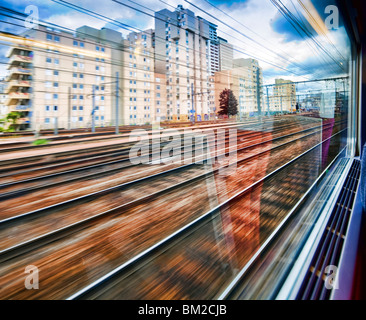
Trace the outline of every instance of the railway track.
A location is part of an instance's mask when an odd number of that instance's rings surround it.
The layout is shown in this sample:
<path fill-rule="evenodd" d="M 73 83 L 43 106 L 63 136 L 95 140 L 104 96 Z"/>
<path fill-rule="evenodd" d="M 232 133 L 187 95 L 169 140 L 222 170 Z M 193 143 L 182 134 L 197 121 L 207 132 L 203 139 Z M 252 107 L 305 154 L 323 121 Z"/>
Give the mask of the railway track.
<path fill-rule="evenodd" d="M 119 150 L 125 146 L 130 146 L 136 142 L 131 143 L 127 141 L 119 143 L 111 143 L 107 145 L 103 145 L 95 147 L 92 146 L 74 150 L 70 151 L 60 152 L 53 152 L 39 155 L 31 156 L 25 156 L 22 153 L 22 157 L 18 159 L 16 158 L 4 159 L 6 160 L 0 160 L 1 169 L 0 167 L 0 173 L 16 167 L 25 162 L 42 162 L 46 159 L 47 163 L 55 163 L 56 160 L 67 159 L 82 159 L 91 152 L 93 157 L 98 152 L 102 152 L 108 150 L 111 152 Z M 237 128 L 241 126 L 239 123 L 235 125 L 225 126 L 223 125 L 218 128 L 226 128 L 233 127 Z M 259 126 L 264 124 L 261 122 L 257 121 L 249 124 L 254 124 L 254 126 Z M 113 137 L 113 139 L 121 139 L 121 137 Z M 46 148 L 47 144 L 43 146 L 35 146 L 40 147 Z M 52 158 L 52 161 L 47 161 L 47 158 Z M 199 126 L 195 129 L 201 129 Z M 248 124 L 245 124 L 244 126 L 245 128 Z M 28 163 L 26 167 L 30 166 Z M 24 148 L 28 151 L 27 147 Z M 163 131 L 168 133 L 169 131 Z M 202 129 L 205 130 L 210 130 L 208 129 Z M 23 169 L 25 166 L 22 165 Z M 72 157 L 76 155 L 76 157 Z"/>
<path fill-rule="evenodd" d="M 20 172 L 21 181 L 16 179 L 17 175 L 8 172 L 6 176 L 11 177 L 12 181 L 10 182 L 0 184 L 0 201 L 4 200 L 38 190 L 44 188 L 48 188 L 52 186 L 59 185 L 73 181 L 95 178 L 101 175 L 106 175 L 109 173 L 116 173 L 127 168 L 136 167 L 136 165 L 131 164 L 131 160 L 127 156 L 126 158 L 127 152 L 122 152 L 120 160 L 116 160 L 104 162 L 70 170 L 24 179 L 24 175 L 28 172 Z M 262 140 L 261 135 L 264 130 L 259 133 L 250 134 L 247 132 L 239 132 L 238 139 L 239 140 L 238 145 L 239 148 L 245 145 L 257 146 L 258 141 Z M 274 139 L 282 138 L 282 127 L 272 131 L 272 138 L 266 141 L 270 142 Z M 318 126 L 303 129 L 301 133 L 309 132 L 309 131 L 321 128 Z M 250 145 L 241 142 L 243 137 L 246 141 L 250 139 Z M 182 156 L 184 156 L 184 146 L 181 149 Z M 157 155 L 155 154 L 150 154 L 151 158 Z M 44 182 L 40 184 L 36 184 L 39 182 Z M 229 141 L 227 137 L 225 141 Z M 33 173 L 35 170 L 29 171 Z"/>
<path fill-rule="evenodd" d="M 107 133 L 108 134 L 115 134 L 115 126 L 109 126 L 107 127 L 96 127 L 96 133 L 91 132 L 91 128 L 62 129 L 62 128 L 58 129 L 58 135 L 66 135 L 79 133 L 86 134 L 90 134 L 90 135 Z M 34 136 L 34 132 L 30 131 L 18 131 L 14 132 L 3 132 L 0 136 L 6 138 L 9 137 L 30 136 Z M 143 125 L 124 125 L 119 127 L 119 131 L 120 133 L 124 131 L 137 129 L 135 128 L 148 129 L 152 126 Z M 161 124 L 163 127 L 168 128 L 187 126 L 192 126 L 191 122 L 181 122 L 176 124 L 168 123 Z M 230 122 L 221 120 L 219 121 L 204 121 L 200 122 L 200 126 L 213 124 L 218 125 Z M 54 135 L 54 130 L 48 129 L 44 129 L 39 132 L 39 136 L 45 136 Z"/>
<path fill-rule="evenodd" d="M 79 152 L 75 151 L 55 154 L 47 154 L 40 156 L 18 159 L 13 159 L 10 161 L 0 161 L 1 166 L 0 171 L 0 183 L 3 184 L 9 182 L 13 182 L 19 179 L 24 179 L 39 176 L 42 172 L 50 174 L 51 173 L 55 173 L 69 169 L 74 169 L 83 167 L 85 165 L 107 163 L 116 159 L 126 158 L 129 149 L 133 143 L 127 143 L 123 146 L 106 146 Z M 256 133 L 254 132 L 247 138 L 259 136 L 260 132 Z M 286 124 L 275 129 L 278 130 L 287 128 Z M 253 127 L 246 129 L 257 129 L 259 128 Z M 261 130 L 264 131 L 268 131 L 271 129 Z M 19 165 L 19 161 L 24 164 Z M 296 124 L 292 126 L 296 128 Z"/>
<path fill-rule="evenodd" d="M 48 246 L 52 252 L 52 246 L 49 241 L 53 243 L 58 241 L 55 239 L 58 239 L 66 241 L 67 235 L 75 238 L 77 238 L 80 230 L 82 234 L 84 232 L 84 235 L 80 235 L 81 238 L 90 236 L 87 231 L 85 235 L 85 230 L 87 229 L 86 224 L 92 223 L 97 226 L 100 226 L 95 228 L 102 228 L 99 222 L 97 223 L 100 219 L 104 219 L 106 224 L 111 227 L 110 222 L 111 224 L 114 219 L 118 219 L 119 215 L 121 214 L 119 210 L 124 209 L 122 212 L 125 219 L 133 219 L 129 221 L 132 222 L 135 220 L 130 217 L 134 216 L 133 212 L 135 211 L 137 207 L 148 206 L 152 204 L 151 193 L 150 195 L 143 197 L 127 202 L 121 207 L 117 208 L 115 207 L 101 213 L 97 216 L 95 215 L 79 221 L 72 225 L 72 223 L 64 228 L 60 228 L 54 232 L 47 234 L 43 233 L 43 235 L 37 237 L 29 240 L 25 242 L 21 243 L 12 247 L 8 247 L 5 251 L 3 250 L 2 254 L 0 259 L 5 263 L 7 261 L 11 261 L 14 259 L 21 257 L 23 257 L 19 259 L 24 259 L 24 256 L 28 256 L 28 259 L 31 251 L 37 251 L 37 248 L 43 248 Z M 162 190 L 158 191 L 158 195 L 155 195 L 155 202 L 157 207 L 159 207 L 159 203 L 164 206 L 165 202 L 161 200 L 161 196 L 166 194 L 168 191 L 169 195 L 169 199 L 173 200 L 172 199 L 172 195 L 170 192 L 177 190 L 178 186 L 184 186 L 190 190 L 192 189 L 197 190 L 198 186 L 201 187 L 207 184 L 207 176 L 209 175 L 211 180 L 217 178 L 213 172 L 208 172 L 202 171 L 204 166 L 200 166 L 198 170 L 196 165 L 195 168 L 191 167 L 192 169 L 192 176 L 187 178 L 187 171 L 183 171 L 183 168 L 179 169 L 184 173 L 181 178 L 182 180 L 178 185 L 176 179 L 176 173 L 173 180 L 173 178 L 170 179 L 171 186 L 166 185 Z M 199 215 L 201 208 L 211 209 L 207 205 L 203 205 L 199 200 L 197 203 L 187 203 L 182 207 L 183 211 L 188 208 L 186 205 L 193 206 L 192 211 Z M 252 156 L 257 158 L 252 158 L 252 163 L 257 163 L 259 157 L 263 158 L 264 152 L 273 152 L 273 149 L 278 150 L 278 155 L 283 154 L 284 145 L 279 145 L 274 148 Z M 145 239 L 146 235 L 144 235 L 143 237 L 143 232 L 141 230 L 137 233 L 137 237 L 141 236 L 142 243 L 139 245 L 147 245 L 157 241 L 157 239 L 152 239 L 148 240 Z M 75 208 L 74 203 L 71 207 L 69 203 L 61 204 L 70 210 L 69 216 L 71 212 L 75 213 Z M 27 214 L 23 216 L 16 219 L 16 220 L 20 219 L 24 219 L 26 217 L 32 221 L 34 221 L 36 215 Z M 178 222 L 183 223 L 187 223 L 187 217 L 182 216 L 179 220 L 177 217 Z M 47 217 L 50 212 L 50 207 L 47 210 L 43 212 L 43 217 Z M 4 221 L 3 228 L 5 225 L 9 226 L 9 223 L 14 223 L 15 220 Z M 248 164 L 248 158 L 238 160 L 246 163 L 248 168 L 250 167 Z M 60 208 L 60 203 L 58 206 L 54 206 L 55 212 L 58 212 Z M 56 218 L 56 224 L 66 216 L 61 215 L 58 221 Z M 165 214 L 163 219 L 160 223 L 160 224 L 166 221 L 167 218 Z M 289 159 L 283 156 L 282 161 L 288 161 Z M 138 182 L 135 182 L 135 186 L 134 190 L 139 190 L 139 188 L 136 188 Z M 43 251 L 35 254 L 34 256 L 42 255 Z M 102 270 L 97 266 L 96 274 Z M 237 186 L 233 187 L 231 192 L 235 191 Z M 128 214 L 125 212 L 129 207 L 130 213 Z M 145 183 L 145 188 L 149 188 L 146 185 L 146 181 L 139 181 Z M 140 212 L 147 212 L 145 207 L 145 211 L 140 208 Z M 156 234 L 161 237 L 161 230 Z M 224 188 L 222 193 L 226 193 L 227 189 Z M 245 172 L 244 170 L 239 176 L 243 176 Z M 290 142 L 287 142 L 287 147 L 290 143 L 294 143 L 294 141 Z M 161 175 L 158 180 L 161 185 Z M 201 184 L 198 184 L 199 179 L 202 179 Z M 176 197 L 182 197 L 179 192 Z M 62 252 L 66 252 L 68 250 L 65 246 L 64 251 Z M 148 227 L 145 220 L 144 227 Z M 94 273 L 94 277 L 100 277 L 100 275 L 95 275 Z M 309 146 L 304 145 L 304 148 L 309 148 Z M 78 285 L 83 285 L 82 280 Z M 89 201 L 84 201 L 83 203 L 84 205 Z M 42 215 L 38 211 L 38 217 Z M 141 213 L 138 221 L 141 221 Z M 195 219 L 194 215 L 189 219 Z M 49 221 L 55 221 L 54 217 Z M 82 250 L 88 250 L 84 246 Z M 205 199 L 210 198 L 207 194 Z M 172 170 L 176 170 L 175 173 L 178 172 L 176 168 Z M 146 189 L 141 191 L 146 193 Z M 7 226 L 4 230 L 9 230 Z M 75 228 L 80 228 L 76 232 Z M 200 173 L 200 176 L 197 172 L 197 169 Z M 266 172 L 262 172 L 263 176 Z M 174 199 L 172 202 L 174 207 Z M 93 238 L 96 240 L 101 238 Z M 113 254 L 117 254 L 113 250 Z M 184 198 L 179 201 L 184 201 Z M 151 183 L 151 176 L 149 181 Z M 136 234 L 134 238 L 136 241 Z M 101 196 L 99 193 L 98 198 Z M 110 269 L 111 265 L 108 264 Z M 296 140 L 300 141 L 300 138 Z M 216 199 L 210 199 L 213 201 Z M 146 228 L 144 233 L 146 234 Z M 144 250 L 141 247 L 140 250 Z M 126 252 L 129 253 L 128 249 Z M 309 145 L 313 145 L 313 143 Z M 177 228 L 180 226 L 176 226 Z M 159 225 L 158 223 L 155 224 Z M 154 237 L 151 235 L 152 238 Z M 278 163 L 275 164 L 278 165 Z M 24 220 L 21 221 L 24 222 Z M 168 231 L 171 232 L 171 230 Z M 43 242 L 46 241 L 46 243 Z"/>
<path fill-rule="evenodd" d="M 319 144 L 264 177 L 231 197 L 227 201 L 208 211 L 178 230 L 143 251 L 139 254 L 121 264 L 104 276 L 68 297 L 69 300 L 80 299 L 222 299 L 231 288 L 240 272 L 251 265 L 253 257 L 270 236 L 281 231 L 275 229 L 285 219 L 286 215 L 311 185 L 320 168 L 314 167 L 314 163 L 319 156 L 320 152 Z M 260 210 L 249 211 L 252 215 L 243 221 L 243 207 L 248 210 L 248 200 L 256 194 L 261 194 L 261 199 L 267 199 L 266 203 L 260 206 Z M 233 231 L 225 229 L 224 218 L 227 214 L 231 217 Z M 274 197 L 273 190 L 274 184 L 281 192 L 279 197 Z M 256 201 L 251 201 L 250 205 L 254 205 Z M 241 279 L 246 273 L 240 273 Z M 248 227 L 243 229 L 243 224 Z M 301 158 L 301 164 L 297 163 Z M 230 243 L 230 238 L 234 243 Z M 285 192 L 291 189 L 289 193 Z"/>
<path fill-rule="evenodd" d="M 66 201 L 76 197 L 87 195 L 84 190 L 90 190 L 91 186 L 94 195 L 96 191 L 103 192 L 104 189 L 109 189 L 122 184 L 128 183 L 136 179 L 141 179 L 150 175 L 159 173 L 163 175 L 165 171 L 169 171 L 173 168 L 179 169 L 179 164 L 154 166 L 148 165 L 135 165 L 131 164 L 129 159 L 118 161 L 114 161 L 108 169 L 104 165 L 94 166 L 62 173 L 50 175 L 25 181 L 10 183 L 1 185 L 0 204 L 1 215 L 0 216 L 0 221 L 12 214 L 8 212 L 18 212 L 38 203 L 37 209 L 46 202 L 49 206 L 55 204 L 61 200 Z M 311 136 L 319 132 L 319 127 L 312 127 L 299 131 L 292 132 L 290 129 L 288 135 L 281 135 L 281 130 L 267 139 L 263 139 L 263 135 L 258 139 L 243 144 L 239 142 L 237 148 L 237 153 L 245 153 L 248 158 L 248 155 L 256 154 L 256 149 L 263 147 L 269 149 L 281 141 L 285 142 L 293 137 Z M 21 202 L 26 204 L 21 210 L 20 206 Z M 53 203 L 50 199 L 49 193 L 53 195 Z M 43 194 L 38 191 L 42 190 L 46 190 Z M 44 184 L 37 184 L 43 180 Z M 68 198 L 64 196 L 67 191 Z M 78 191 L 72 193 L 73 189 Z M 85 188 L 89 185 L 89 189 Z M 81 193 L 78 189 L 82 189 Z"/>
<path fill-rule="evenodd" d="M 116 135 L 111 132 L 91 133 L 79 135 L 60 136 L 50 137 L 46 140 L 55 141 L 55 143 L 39 145 L 31 145 L 34 140 L 30 141 L 26 141 L 6 142 L 0 143 L 0 153 L 5 153 L 19 151 L 25 151 L 43 148 L 57 147 L 65 145 L 89 143 L 98 141 L 103 140 L 103 141 L 121 139 L 121 136 L 127 136 L 137 129 L 143 129 L 149 132 L 150 135 L 152 131 L 150 127 L 143 126 L 145 127 L 135 127 L 131 129 L 125 129 L 120 131 L 120 135 Z M 235 124 L 222 123 L 215 125 L 215 128 L 220 128 L 230 126 Z M 179 127 L 177 128 L 168 128 L 164 131 L 175 130 L 183 130 Z M 203 127 L 197 127 L 197 129 L 202 128 L 207 129 L 211 126 L 207 125 Z M 39 138 L 45 138 L 44 136 Z M 254 123 L 258 121 L 253 121 Z"/>

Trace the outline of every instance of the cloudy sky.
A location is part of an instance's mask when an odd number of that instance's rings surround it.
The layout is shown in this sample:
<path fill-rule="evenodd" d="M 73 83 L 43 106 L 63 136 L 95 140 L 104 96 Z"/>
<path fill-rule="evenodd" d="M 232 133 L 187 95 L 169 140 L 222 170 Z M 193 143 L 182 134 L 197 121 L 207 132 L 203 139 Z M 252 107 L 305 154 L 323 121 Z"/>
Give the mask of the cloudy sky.
<path fill-rule="evenodd" d="M 263 69 L 264 83 L 272 83 L 274 79 L 280 77 L 294 81 L 324 78 L 345 75 L 347 72 L 350 46 L 340 18 L 337 28 L 331 30 L 327 30 L 326 34 L 318 34 L 308 22 L 307 15 L 302 10 L 300 3 L 307 4 L 309 0 L 298 1 L 296 0 L 282 1 L 293 17 L 302 23 L 311 37 L 306 37 L 300 28 L 287 20 L 270 0 L 249 0 L 233 1 L 211 0 L 120 0 L 116 1 L 108 0 L 21 0 L 2 0 L 1 6 L 25 13 L 27 6 L 32 5 L 38 8 L 39 19 L 67 28 L 74 29 L 84 25 L 89 25 L 97 28 L 108 27 L 119 31 L 126 35 L 129 31 L 109 22 L 107 18 L 121 22 L 132 29 L 143 30 L 149 28 L 155 28 L 153 18 L 145 13 L 153 15 L 155 11 L 166 8 L 171 10 L 179 4 L 205 19 L 218 25 L 218 35 L 226 39 L 234 45 L 234 57 L 256 58 Z M 0 31 L 15 33 L 24 30 L 23 22 L 9 18 L 0 13 L 1 17 L 0 26 Z M 326 7 L 333 4 L 331 0 L 312 1 L 316 10 L 323 21 L 327 19 Z M 1 42 L 0 52 L 0 78 L 6 74 L 4 62 L 6 62 L 5 54 L 8 48 Z M 73 4 L 104 16 L 104 19 L 97 18 L 66 5 Z M 20 25 L 21 27 L 6 23 L 7 21 Z M 132 8 L 143 10 L 144 14 Z"/>

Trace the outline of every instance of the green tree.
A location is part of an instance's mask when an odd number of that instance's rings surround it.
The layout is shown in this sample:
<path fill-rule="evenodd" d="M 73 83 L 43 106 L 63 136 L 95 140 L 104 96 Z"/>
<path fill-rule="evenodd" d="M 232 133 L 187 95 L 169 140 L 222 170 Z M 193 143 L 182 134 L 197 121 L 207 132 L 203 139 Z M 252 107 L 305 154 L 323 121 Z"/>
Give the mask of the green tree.
<path fill-rule="evenodd" d="M 229 117 L 232 115 L 236 115 L 238 112 L 238 108 L 237 110 L 238 103 L 236 98 L 232 90 L 228 89 L 225 88 L 220 94 L 220 100 L 219 98 L 220 108 L 221 110 L 217 113 L 220 115 L 228 115 Z"/>
<path fill-rule="evenodd" d="M 15 125 L 17 120 L 21 117 L 21 113 L 16 111 L 11 111 L 13 112 L 8 113 L 6 117 L 7 121 L 11 121 L 13 125 Z"/>

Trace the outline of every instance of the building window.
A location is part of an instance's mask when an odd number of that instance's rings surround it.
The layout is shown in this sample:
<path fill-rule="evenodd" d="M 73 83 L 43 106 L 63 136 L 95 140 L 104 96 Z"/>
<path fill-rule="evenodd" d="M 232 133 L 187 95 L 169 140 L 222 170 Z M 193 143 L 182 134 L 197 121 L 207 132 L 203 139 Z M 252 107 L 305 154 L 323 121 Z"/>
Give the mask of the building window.
<path fill-rule="evenodd" d="M 45 124 L 49 124 L 50 122 L 50 118 L 45 118 Z"/>
<path fill-rule="evenodd" d="M 53 99 L 58 99 L 58 94 L 53 94 Z"/>
<path fill-rule="evenodd" d="M 78 42 L 74 40 L 73 43 L 74 46 L 78 46 Z"/>
<path fill-rule="evenodd" d="M 79 106 L 79 111 L 83 110 L 83 106 Z"/>
<path fill-rule="evenodd" d="M 54 40 L 57 42 L 60 42 L 60 37 L 58 36 L 54 36 Z"/>
<path fill-rule="evenodd" d="M 54 69 L 53 73 L 56 77 L 57 76 L 59 75 L 59 71 L 55 70 Z"/>
<path fill-rule="evenodd" d="M 83 121 L 83 117 L 79 117 L 78 121 L 79 119 L 79 122 L 81 122 Z"/>
<path fill-rule="evenodd" d="M 50 110 L 50 106 L 45 106 L 45 110 L 48 111 Z"/>
<path fill-rule="evenodd" d="M 54 62 L 57 66 L 59 63 L 59 59 L 54 59 Z"/>
<path fill-rule="evenodd" d="M 73 106 L 72 109 L 74 111 L 78 110 L 77 109 L 77 106 Z"/>
<path fill-rule="evenodd" d="M 54 111 L 57 111 L 58 110 L 58 106 L 54 106 Z"/>
<path fill-rule="evenodd" d="M 46 37 L 47 40 L 52 40 L 52 35 L 51 34 L 47 34 Z"/>
<path fill-rule="evenodd" d="M 47 64 L 48 63 L 52 63 L 52 59 L 48 57 L 46 59 Z"/>

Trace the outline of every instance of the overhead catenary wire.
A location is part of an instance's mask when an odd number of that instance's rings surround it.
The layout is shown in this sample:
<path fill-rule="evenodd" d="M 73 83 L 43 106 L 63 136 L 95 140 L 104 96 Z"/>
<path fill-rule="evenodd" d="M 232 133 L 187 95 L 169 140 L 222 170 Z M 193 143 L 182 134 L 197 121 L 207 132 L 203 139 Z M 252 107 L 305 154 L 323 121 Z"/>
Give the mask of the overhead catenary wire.
<path fill-rule="evenodd" d="M 316 48 L 317 48 L 326 54 L 330 59 L 334 61 L 333 67 L 336 66 L 343 71 L 345 71 L 343 65 L 341 65 L 333 55 L 316 39 L 302 22 L 297 19 L 287 7 L 283 4 L 281 0 L 271 0 L 272 3 L 281 13 L 294 27 L 297 32 L 302 36 L 300 32 L 299 31 L 299 29 L 301 30 L 305 36 L 309 38 L 312 42 L 314 42 Z M 300 28 L 297 29 L 296 27 Z"/>
<path fill-rule="evenodd" d="M 194 70 L 192 71 L 199 70 L 199 71 L 206 70 L 202 67 L 203 68 L 191 66 L 188 68 Z M 166 63 L 166 59 L 161 59 L 157 58 L 156 56 L 157 54 L 155 52 L 155 54 L 154 60 L 161 61 L 165 61 Z M 185 67 L 187 66 L 183 63 L 178 63 L 178 65 Z M 193 79 L 193 80 L 197 80 L 200 78 L 196 78 L 191 76 L 189 77 Z M 121 50 L 127 52 L 126 48 L 122 48 L 118 50 Z M 117 64 L 122 65 L 118 59 L 118 62 L 114 64 L 119 65 Z M 46 32 L 48 31 L 40 30 L 42 32 Z M 146 55 L 146 57 L 151 57 L 147 55 Z M 74 39 L 70 36 L 69 38 L 70 38 Z M 86 43 L 88 42 L 86 41 L 85 41 Z M 17 19 L 19 19 L 18 17 Z M 165 58 L 165 56 L 163 57 Z"/>

